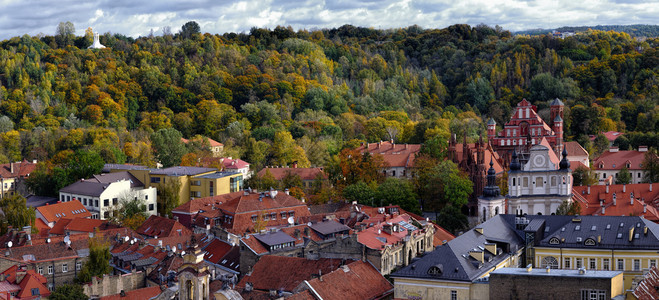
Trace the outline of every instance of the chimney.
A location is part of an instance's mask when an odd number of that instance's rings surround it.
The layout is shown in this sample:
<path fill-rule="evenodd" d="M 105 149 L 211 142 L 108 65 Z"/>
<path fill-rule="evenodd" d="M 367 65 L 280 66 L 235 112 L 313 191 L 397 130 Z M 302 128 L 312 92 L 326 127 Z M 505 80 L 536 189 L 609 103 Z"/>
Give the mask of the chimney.
<path fill-rule="evenodd" d="M 634 203 L 634 197 L 630 195 L 630 205 L 632 205 L 633 207 Z"/>
<path fill-rule="evenodd" d="M 623 193 L 626 192 L 626 184 L 624 184 L 623 183 L 622 188 Z"/>
<path fill-rule="evenodd" d="M 608 195 L 609 191 L 609 184 L 607 183 L 605 189 L 605 191 Z"/>
<path fill-rule="evenodd" d="M 653 184 L 651 181 L 649 184 L 649 191 L 652 192 L 652 188 Z"/>
<path fill-rule="evenodd" d="M 617 196 L 616 193 L 614 193 L 612 198 L 613 202 L 613 205 L 616 205 Z"/>
<path fill-rule="evenodd" d="M 591 193 L 591 188 L 589 184 L 587 187 L 587 194 L 590 195 Z"/>
<path fill-rule="evenodd" d="M 644 203 L 643 206 L 643 213 L 645 214 L 647 211 L 647 204 Z"/>
<path fill-rule="evenodd" d="M 293 168 L 297 168 L 297 162 L 293 162 L 292 167 Z"/>
<path fill-rule="evenodd" d="M 12 173 L 13 175 L 14 171 L 14 163 L 12 162 L 10 162 L 10 173 Z"/>
<path fill-rule="evenodd" d="M 639 146 L 638 149 L 639 152 L 646 152 L 648 151 L 648 147 L 646 146 Z"/>
<path fill-rule="evenodd" d="M 605 215 L 605 207 L 603 204 L 601 207 L 601 215 Z"/>

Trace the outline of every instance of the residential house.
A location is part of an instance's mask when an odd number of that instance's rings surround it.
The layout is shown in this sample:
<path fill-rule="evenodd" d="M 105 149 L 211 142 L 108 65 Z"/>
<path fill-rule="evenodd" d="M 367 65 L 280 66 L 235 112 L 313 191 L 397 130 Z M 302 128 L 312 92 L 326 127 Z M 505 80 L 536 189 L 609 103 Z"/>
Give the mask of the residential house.
<path fill-rule="evenodd" d="M 614 271 L 592 270 L 583 268 L 578 270 L 571 269 L 567 270 L 535 269 L 530 267 L 528 268 L 503 268 L 492 271 L 489 278 L 490 299 L 495 300 L 520 299 L 620 299 L 624 297 L 623 284 L 623 275 L 621 271 Z"/>
<path fill-rule="evenodd" d="M 605 136 L 609 143 L 609 147 L 613 146 L 614 141 L 619 137 L 625 134 L 620 132 L 614 131 L 608 131 L 606 132 L 601 132 L 601 134 L 603 134 Z M 593 141 L 597 138 L 597 135 L 590 135 L 589 138 L 592 142 Z"/>
<path fill-rule="evenodd" d="M 257 173 L 257 176 L 260 178 L 266 175 L 266 173 L 270 173 L 276 181 L 281 181 L 288 176 L 297 176 L 301 179 L 302 183 L 304 189 L 311 189 L 315 181 L 319 180 L 321 182 L 327 182 L 328 176 L 324 173 L 323 168 L 298 168 L 296 164 L 294 164 L 293 167 L 272 167 L 268 167 L 264 168 Z"/>
<path fill-rule="evenodd" d="M 230 193 L 218 195 L 210 197 L 196 198 L 189 201 L 173 209 L 172 212 L 173 218 L 179 221 L 180 223 L 189 228 L 193 228 L 195 218 L 201 213 L 205 219 L 210 214 L 217 215 L 212 219 L 214 220 L 218 217 L 220 213 L 216 208 L 221 204 L 237 197 L 245 193 L 241 191 Z"/>
<path fill-rule="evenodd" d="M 135 232 L 147 238 L 168 237 L 177 235 L 178 236 L 187 236 L 189 237 L 192 233 L 192 231 L 174 219 L 170 219 L 163 217 L 151 215 Z"/>
<path fill-rule="evenodd" d="M 508 179 L 507 212 L 514 212 L 519 215 L 528 214 L 542 214 L 547 215 L 555 213 L 562 202 L 571 202 L 572 184 L 572 173 L 565 148 L 562 153 L 563 159 L 559 162 L 558 158 L 551 149 L 545 139 L 543 138 L 540 144 L 532 146 L 529 151 L 527 164 L 520 164 L 516 151 L 513 152 Z"/>
<path fill-rule="evenodd" d="M 296 293 L 302 293 L 301 297 L 296 299 L 309 299 L 313 300 L 328 299 L 353 299 L 357 300 L 376 299 L 390 299 L 394 291 L 392 284 L 385 278 L 371 265 L 367 262 L 361 261 L 357 261 L 347 264 L 329 273 L 310 280 L 304 280 L 295 290 Z"/>
<path fill-rule="evenodd" d="M 392 141 L 382 141 L 375 143 L 365 143 L 356 149 L 362 154 L 367 152 L 373 155 L 377 154 L 380 155 L 388 166 L 385 172 L 386 177 L 411 178 L 413 173 L 414 163 L 415 158 L 421 149 L 421 144 L 396 144 Z"/>
<path fill-rule="evenodd" d="M 93 216 L 82 204 L 78 199 L 74 199 L 64 202 L 59 202 L 55 204 L 51 205 L 47 205 L 36 208 L 36 218 L 41 220 L 51 228 L 54 226 L 57 221 L 61 218 L 89 218 Z"/>
<path fill-rule="evenodd" d="M 616 147 L 611 147 L 608 151 L 603 153 L 598 157 L 594 159 L 592 168 L 595 172 L 601 185 L 605 184 L 608 177 L 610 181 L 614 182 L 622 168 L 626 167 L 631 174 L 631 183 L 635 184 L 642 183 L 646 172 L 643 168 L 643 162 L 648 149 L 646 146 L 641 146 L 638 151 L 635 150 L 621 151 Z"/>
<path fill-rule="evenodd" d="M 588 169 L 590 168 L 590 163 L 589 154 L 578 142 L 574 141 L 564 142 L 568 154 L 566 158 L 570 161 L 572 169 L 575 170 L 582 166 Z"/>
<path fill-rule="evenodd" d="M 190 143 L 190 141 L 198 143 L 201 145 L 205 144 L 203 143 L 208 143 L 208 148 L 211 152 L 214 158 L 215 157 L 220 157 L 222 154 L 223 149 L 224 145 L 223 144 L 212 139 L 207 137 L 203 137 L 201 138 L 189 140 L 181 137 L 181 141 L 186 144 Z"/>
<path fill-rule="evenodd" d="M 221 158 L 222 170 L 225 171 L 232 171 L 240 173 L 243 175 L 243 179 L 246 180 L 251 177 L 250 164 L 247 162 L 238 158 L 234 159 L 231 157 L 227 157 L 225 158 Z"/>
<path fill-rule="evenodd" d="M 550 105 L 550 124 L 548 124 L 537 114 L 537 107 L 525 99 L 518 103 L 509 121 L 503 127 L 501 131 L 496 132 L 496 122 L 492 118 L 488 121 L 487 126 L 488 141 L 492 146 L 494 150 L 502 156 L 505 165 L 508 165 L 512 160 L 512 152 L 515 151 L 521 163 L 525 164 L 528 159 L 529 150 L 534 145 L 539 144 L 543 139 L 547 140 L 550 149 L 558 156 L 563 148 L 563 115 L 564 105 L 560 99 L 554 99 Z"/>
<path fill-rule="evenodd" d="M 105 220 L 110 218 L 113 211 L 120 208 L 120 202 L 135 199 L 140 199 L 145 206 L 145 214 L 150 215 L 157 215 L 156 205 L 157 193 L 155 188 L 146 186 L 138 179 L 133 175 L 126 171 L 122 172 L 106 173 L 96 175 L 88 179 L 82 179 L 63 188 L 59 192 L 59 197 L 61 202 L 67 202 L 73 200 L 79 200 L 92 214 L 92 218 Z"/>
<path fill-rule="evenodd" d="M 219 277 L 227 281 L 237 282 L 238 275 L 240 275 L 240 250 L 238 246 L 230 244 L 219 239 L 213 238 L 207 245 L 202 248 L 204 252 L 204 260 L 207 264 L 212 275 L 210 280 L 214 280 Z"/>
<path fill-rule="evenodd" d="M 55 224 L 49 231 L 49 235 L 63 235 L 80 234 L 84 233 L 86 234 L 93 233 L 98 231 L 102 232 L 107 230 L 121 228 L 117 225 L 103 220 L 84 218 L 77 217 L 75 218 L 60 218 Z"/>
<path fill-rule="evenodd" d="M 35 272 L 35 270 L 28 270 L 26 265 L 13 265 L 1 273 L 0 274 L 0 291 L 7 294 L 5 299 L 29 299 L 40 299 L 43 297 L 47 298 L 51 293 L 46 286 L 47 281 L 45 277 Z"/>
<path fill-rule="evenodd" d="M 519 265 L 523 257 L 524 241 L 509 220 L 504 219 L 504 215 L 499 214 L 480 224 L 475 228 L 436 248 L 419 259 L 395 272 L 389 276 L 393 278 L 395 288 L 394 297 L 404 299 L 489 299 L 490 295 L 486 280 L 491 272 L 500 268 Z"/>
<path fill-rule="evenodd" d="M 27 194 L 23 182 L 36 168 L 37 162 L 36 161 L 29 162 L 24 160 L 19 162 L 13 162 L 5 164 L 0 164 L 0 199 L 9 196 L 16 194 L 21 194 L 27 197 Z"/>
<path fill-rule="evenodd" d="M 340 268 L 340 266 L 345 264 L 345 260 L 325 258 L 321 258 L 313 260 L 304 258 L 268 255 L 265 255 L 255 264 L 252 271 L 241 278 L 237 285 L 237 290 L 240 291 L 244 299 L 250 299 L 253 294 L 261 293 L 264 294 L 275 294 L 279 297 L 284 297 L 292 295 L 294 290 L 305 280 L 310 280 L 329 273 Z M 275 274 L 280 276 L 273 276 Z"/>
<path fill-rule="evenodd" d="M 654 188 L 652 183 L 642 183 L 638 184 L 616 185 L 573 186 L 572 200 L 579 205 L 581 210 L 580 215 L 613 216 L 642 216 L 650 221 L 659 222 L 659 192 Z"/>

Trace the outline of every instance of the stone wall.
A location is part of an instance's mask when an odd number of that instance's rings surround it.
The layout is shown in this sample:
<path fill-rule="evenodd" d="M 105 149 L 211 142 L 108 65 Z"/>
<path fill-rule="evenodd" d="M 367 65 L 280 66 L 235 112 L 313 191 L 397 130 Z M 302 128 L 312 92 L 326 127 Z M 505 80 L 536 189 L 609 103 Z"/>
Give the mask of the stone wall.
<path fill-rule="evenodd" d="M 599 278 L 587 276 L 581 277 L 549 276 L 528 276 L 512 274 L 500 274 L 492 273 L 489 280 L 490 300 L 519 299 L 581 299 L 581 290 L 587 289 L 592 290 L 602 290 L 606 291 L 606 295 L 604 299 L 611 299 L 620 293 L 614 291 L 612 296 L 612 281 L 619 280 L 623 280 L 621 274 L 613 278 Z"/>
<path fill-rule="evenodd" d="M 110 295 L 118 294 L 122 291 L 129 291 L 145 287 L 145 282 L 146 274 L 142 271 L 138 272 L 120 275 L 103 276 L 102 278 L 94 277 L 91 283 L 83 284 L 83 292 L 90 297 L 102 297 Z"/>

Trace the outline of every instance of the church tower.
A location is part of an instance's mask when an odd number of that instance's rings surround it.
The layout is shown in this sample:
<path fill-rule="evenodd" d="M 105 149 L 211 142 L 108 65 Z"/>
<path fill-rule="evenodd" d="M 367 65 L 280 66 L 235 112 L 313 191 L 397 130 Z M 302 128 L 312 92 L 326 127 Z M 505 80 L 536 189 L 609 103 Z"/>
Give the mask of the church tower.
<path fill-rule="evenodd" d="M 505 198 L 501 195 L 499 186 L 496 183 L 496 173 L 493 167 L 493 162 L 491 158 L 490 167 L 487 173 L 487 184 L 483 190 L 482 196 L 478 197 L 478 205 L 479 221 L 484 222 L 499 214 L 505 213 L 504 209 L 505 205 Z"/>
<path fill-rule="evenodd" d="M 198 245 L 193 234 L 190 241 L 190 245 L 183 257 L 184 261 L 179 270 L 179 295 L 178 299 L 185 300 L 198 300 L 209 299 L 209 294 L 210 274 L 208 270 L 208 266 L 204 263 L 204 253 Z"/>
<path fill-rule="evenodd" d="M 564 112 L 564 106 L 563 102 L 559 99 L 555 98 L 550 105 L 550 120 L 551 124 L 548 125 L 553 128 L 554 126 L 555 118 L 560 117 L 560 120 L 564 118 L 563 110 Z"/>

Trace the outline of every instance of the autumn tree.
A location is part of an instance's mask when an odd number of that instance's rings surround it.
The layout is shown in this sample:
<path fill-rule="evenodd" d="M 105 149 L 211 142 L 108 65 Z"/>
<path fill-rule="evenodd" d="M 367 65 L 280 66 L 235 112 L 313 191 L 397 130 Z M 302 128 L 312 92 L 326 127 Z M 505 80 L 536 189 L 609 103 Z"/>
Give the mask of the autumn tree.
<path fill-rule="evenodd" d="M 593 185 L 597 184 L 598 181 L 596 177 L 596 173 L 594 172 L 590 169 L 583 166 L 581 166 L 574 170 L 572 174 L 573 178 L 573 185 L 576 186 L 580 186 Z"/>
<path fill-rule="evenodd" d="M 367 152 L 361 153 L 355 149 L 345 149 L 340 152 L 339 157 L 340 161 L 339 166 L 342 178 L 342 184 L 348 185 L 363 181 L 368 183 L 373 182 L 382 182 L 385 177 L 384 173 L 388 165 L 387 165 L 382 156 L 378 154 L 372 155 Z"/>
<path fill-rule="evenodd" d="M 3 217 L 5 222 L 14 228 L 21 228 L 25 226 L 33 226 L 35 222 L 36 213 L 34 208 L 27 206 L 25 198 L 18 194 L 8 196 L 8 195 L 0 199 L 0 207 L 4 213 Z M 2 226 L 3 234 L 5 233 L 6 227 Z M 35 226 L 32 230 L 36 230 Z"/>
<path fill-rule="evenodd" d="M 556 214 L 559 215 L 579 215 L 581 212 L 581 208 L 579 204 L 575 201 L 570 201 L 566 200 L 561 203 L 557 209 Z"/>
<path fill-rule="evenodd" d="M 180 180 L 176 177 L 172 177 L 165 182 L 160 184 L 159 188 L 157 190 L 159 206 L 158 210 L 163 216 L 172 217 L 171 211 L 180 205 L 180 194 L 181 184 Z"/>

